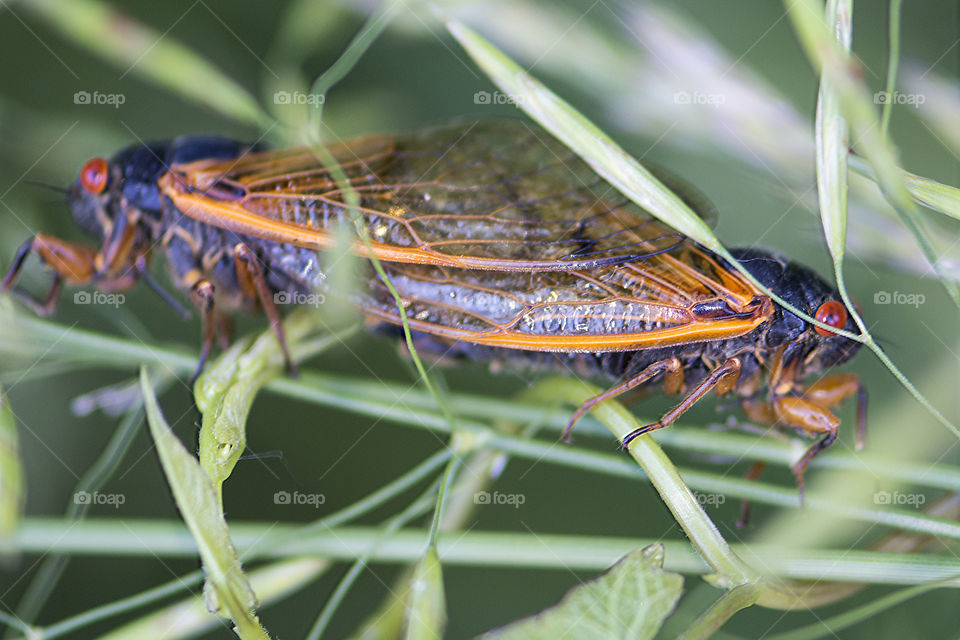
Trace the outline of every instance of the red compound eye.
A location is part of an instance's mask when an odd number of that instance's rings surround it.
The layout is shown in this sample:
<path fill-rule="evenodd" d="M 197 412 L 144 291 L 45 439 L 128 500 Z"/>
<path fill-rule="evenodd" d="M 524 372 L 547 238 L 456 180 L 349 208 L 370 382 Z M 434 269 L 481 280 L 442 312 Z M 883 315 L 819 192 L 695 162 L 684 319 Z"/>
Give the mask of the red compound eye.
<path fill-rule="evenodd" d="M 80 175 L 80 182 L 84 189 L 90 193 L 96 195 L 102 193 L 106 187 L 109 175 L 109 167 L 107 161 L 102 158 L 95 158 L 88 161 L 81 170 Z"/>
<path fill-rule="evenodd" d="M 831 300 L 822 304 L 817 310 L 814 317 L 816 320 L 837 329 L 842 329 L 845 325 L 847 321 L 847 312 L 844 306 L 839 301 Z M 816 332 L 822 336 L 827 337 L 834 335 L 834 333 L 815 325 Z"/>

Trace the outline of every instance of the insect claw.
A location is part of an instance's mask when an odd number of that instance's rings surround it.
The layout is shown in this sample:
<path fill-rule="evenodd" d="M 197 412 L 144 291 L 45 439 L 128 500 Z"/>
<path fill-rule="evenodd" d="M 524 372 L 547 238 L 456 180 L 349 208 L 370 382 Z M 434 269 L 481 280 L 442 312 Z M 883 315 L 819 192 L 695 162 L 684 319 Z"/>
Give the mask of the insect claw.
<path fill-rule="evenodd" d="M 188 385 L 192 390 L 198 379 L 202 373 L 205 365 L 206 359 L 206 354 L 202 355 L 194 372 L 191 376 Z"/>
<path fill-rule="evenodd" d="M 639 428 L 627 434 L 622 440 L 621 444 L 624 449 L 628 448 L 629 444 L 638 437 L 655 430 L 663 427 L 663 423 L 659 422 L 652 423 Z"/>
<path fill-rule="evenodd" d="M 572 444 L 572 431 L 576 423 L 598 403 L 597 398 L 591 398 L 586 401 L 575 411 L 563 432 L 561 437 L 564 443 L 568 444 Z"/>
<path fill-rule="evenodd" d="M 803 470 L 793 469 L 794 474 L 796 479 L 798 492 L 799 496 L 799 505 L 801 508 L 805 507 L 805 486 L 803 474 Z"/>
<path fill-rule="evenodd" d="M 565 444 L 572 444 L 573 441 L 572 436 L 572 431 L 575 424 L 579 418 L 582 414 L 579 408 L 566 426 L 562 434 L 561 438 Z"/>

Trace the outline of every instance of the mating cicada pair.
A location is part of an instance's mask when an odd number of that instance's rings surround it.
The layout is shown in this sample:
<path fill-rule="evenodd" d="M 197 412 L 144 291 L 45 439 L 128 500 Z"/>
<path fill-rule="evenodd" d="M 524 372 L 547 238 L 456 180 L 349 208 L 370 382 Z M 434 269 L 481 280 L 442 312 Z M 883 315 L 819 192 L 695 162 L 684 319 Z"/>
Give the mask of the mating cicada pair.
<path fill-rule="evenodd" d="M 795 428 L 818 439 L 792 467 L 802 488 L 803 472 L 816 454 L 835 442 L 839 421 L 830 410 L 852 395 L 859 396 L 858 444 L 864 439 L 866 394 L 854 374 L 822 374 L 855 355 L 860 344 L 810 323 L 777 305 L 723 259 L 662 224 L 623 197 L 574 154 L 540 130 L 521 122 L 493 122 L 394 136 L 372 136 L 340 144 L 330 150 L 360 203 L 348 207 L 343 187 L 308 149 L 262 151 L 222 138 L 190 137 L 125 149 L 109 161 L 97 158 L 84 165 L 68 199 L 77 223 L 98 241 L 95 249 L 39 233 L 22 247 L 2 283 L 43 314 L 52 311 L 63 284 L 88 285 L 110 292 L 126 290 L 142 280 L 176 305 L 147 271 L 153 253 L 165 253 L 175 284 L 187 292 L 203 318 L 201 367 L 218 335 L 229 342 L 229 318 L 236 310 L 264 310 L 287 353 L 276 296 L 294 300 L 325 286 L 317 252 L 333 246 L 336 228 L 360 218 L 371 242 L 355 242 L 356 254 L 377 257 L 402 300 L 415 340 L 424 350 L 617 381 L 615 386 L 581 406 L 569 425 L 597 403 L 635 388 L 659 386 L 683 399 L 659 421 L 628 435 L 623 442 L 670 424 L 710 391 L 739 396 L 750 420 Z M 756 279 L 789 303 L 832 328 L 856 331 L 835 290 L 809 269 L 762 249 L 731 251 Z M 375 324 L 400 325 L 399 306 L 383 281 L 371 273 L 366 286 L 349 298 Z M 53 271 L 53 285 L 45 299 L 37 301 L 12 286 L 28 254 L 35 253 Z"/>

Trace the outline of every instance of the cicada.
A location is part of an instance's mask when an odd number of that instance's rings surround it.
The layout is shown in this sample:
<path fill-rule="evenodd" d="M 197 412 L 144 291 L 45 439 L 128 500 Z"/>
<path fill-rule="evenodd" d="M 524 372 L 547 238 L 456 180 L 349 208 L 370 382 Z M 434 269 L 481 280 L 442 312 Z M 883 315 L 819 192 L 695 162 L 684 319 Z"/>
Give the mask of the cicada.
<path fill-rule="evenodd" d="M 287 354 L 276 298 L 293 299 L 326 287 L 318 252 L 331 248 L 340 226 L 361 222 L 369 238 L 351 247 L 359 256 L 377 258 L 399 295 L 417 346 L 427 352 L 606 379 L 615 385 L 579 407 L 569 425 L 598 403 L 638 387 L 660 388 L 683 399 L 657 422 L 627 435 L 623 442 L 670 424 L 711 391 L 739 396 L 750 419 L 793 428 L 817 439 L 792 467 L 800 486 L 810 460 L 837 439 L 839 420 L 831 410 L 850 396 L 858 396 L 858 444 L 865 433 L 866 393 L 855 374 L 824 372 L 853 358 L 860 343 L 809 323 L 776 304 L 722 258 L 661 223 L 622 196 L 570 150 L 527 122 L 509 121 L 447 127 L 401 135 L 375 135 L 338 144 L 329 149 L 347 182 L 337 181 L 309 148 L 263 151 L 228 139 L 192 136 L 128 148 L 111 158 L 87 161 L 69 192 L 69 204 L 78 225 L 96 239 L 96 247 L 75 244 L 41 233 L 22 246 L 2 283 L 42 313 L 52 312 L 63 283 L 121 292 L 142 280 L 169 299 L 147 270 L 153 254 L 164 253 L 176 285 L 186 292 L 202 316 L 201 367 L 218 335 L 227 338 L 229 318 L 236 310 L 264 310 Z M 835 289 L 809 269 L 769 251 L 749 247 L 731 252 L 759 282 L 799 309 L 832 328 L 856 331 Z M 397 326 L 402 322 L 398 304 L 382 279 L 370 272 L 367 284 L 349 298 L 374 326 Z M 36 253 L 54 275 L 47 298 L 38 301 L 12 286 L 28 254 Z M 359 200 L 352 207 L 344 193 L 347 184 Z"/>

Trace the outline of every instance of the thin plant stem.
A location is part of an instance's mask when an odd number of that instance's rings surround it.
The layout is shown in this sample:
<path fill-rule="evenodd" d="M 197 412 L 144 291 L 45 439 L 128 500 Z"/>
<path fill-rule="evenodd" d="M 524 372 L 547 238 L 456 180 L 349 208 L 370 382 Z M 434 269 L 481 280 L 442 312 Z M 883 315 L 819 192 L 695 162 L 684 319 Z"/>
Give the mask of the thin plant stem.
<path fill-rule="evenodd" d="M 380 529 L 379 535 L 375 538 L 365 552 L 358 557 L 346 573 L 325 605 L 306 637 L 307 640 L 319 640 L 347 593 L 368 563 L 379 546 L 399 530 L 404 524 L 428 511 L 430 506 L 435 503 L 434 493 L 439 489 L 440 483 L 436 483 L 403 511 L 383 525 Z"/>
<path fill-rule="evenodd" d="M 389 483 L 354 503 L 315 522 L 282 534 L 264 536 L 245 550 L 243 557 L 245 562 L 257 559 L 274 546 L 283 545 L 285 541 L 299 539 L 316 531 L 327 530 L 346 524 L 374 510 L 430 475 L 445 464 L 454 454 L 448 449 L 444 449 L 431 456 L 409 471 L 396 478 Z M 177 578 L 167 583 L 105 606 L 98 607 L 43 628 L 44 637 L 52 639 L 117 615 L 127 613 L 133 609 L 151 604 L 199 583 L 204 577 L 201 569 Z"/>
<path fill-rule="evenodd" d="M 707 640 L 735 614 L 739 611 L 756 603 L 761 588 L 754 584 L 743 584 L 727 591 L 716 600 L 707 611 L 698 618 L 691 627 L 678 636 L 677 640 Z"/>
<path fill-rule="evenodd" d="M 837 637 L 837 633 L 849 627 L 882 614 L 891 608 L 901 603 L 928 592 L 945 587 L 958 585 L 958 580 L 947 580 L 913 586 L 898 590 L 860 606 L 810 625 L 784 633 L 767 636 L 765 640 L 814 640 L 825 637 Z"/>
<path fill-rule="evenodd" d="M 108 481 L 124 456 L 143 422 L 144 414 L 143 407 L 139 403 L 125 414 L 103 452 L 77 483 L 72 500 L 66 508 L 66 520 L 78 520 L 84 517 L 91 507 L 90 502 L 79 501 L 75 498 L 82 492 L 93 493 Z M 52 593 L 56 584 L 69 562 L 69 557 L 62 554 L 51 554 L 44 559 L 24 593 L 17 607 L 17 617 L 26 620 L 32 620 L 38 615 Z"/>
<path fill-rule="evenodd" d="M 450 461 L 446 468 L 437 492 L 435 505 L 428 538 L 428 547 L 435 547 L 441 527 L 445 496 L 447 495 L 448 490 L 455 479 L 458 471 L 462 464 L 462 458 L 458 456 Z"/>
<path fill-rule="evenodd" d="M 888 34 L 889 42 L 889 55 L 885 89 L 887 98 L 882 108 L 881 121 L 881 131 L 883 136 L 889 140 L 889 126 L 894 102 L 892 98 L 896 87 L 896 79 L 898 70 L 900 50 L 900 32 L 902 0 L 889 0 Z"/>

